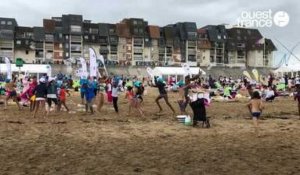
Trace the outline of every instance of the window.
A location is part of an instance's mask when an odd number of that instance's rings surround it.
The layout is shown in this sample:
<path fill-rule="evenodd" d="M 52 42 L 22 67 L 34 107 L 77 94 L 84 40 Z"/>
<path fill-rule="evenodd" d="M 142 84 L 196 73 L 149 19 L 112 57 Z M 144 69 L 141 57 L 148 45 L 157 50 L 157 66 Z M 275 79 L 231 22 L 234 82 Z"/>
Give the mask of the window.
<path fill-rule="evenodd" d="M 89 33 L 94 34 L 98 34 L 98 29 L 94 28 L 90 28 L 90 29 Z"/>
<path fill-rule="evenodd" d="M 71 32 L 81 32 L 81 26 L 71 25 Z"/>
<path fill-rule="evenodd" d="M 92 39 L 93 40 L 95 40 L 95 36 L 93 34 Z"/>
<path fill-rule="evenodd" d="M 237 30 L 237 34 L 240 34 L 242 32 L 239 30 Z"/>
<path fill-rule="evenodd" d="M 1 25 L 5 25 L 7 23 L 5 21 L 1 21 Z"/>
<path fill-rule="evenodd" d="M 65 45 L 65 48 L 69 48 L 69 44 L 67 42 Z"/>
<path fill-rule="evenodd" d="M 59 46 L 60 50 L 62 48 L 62 44 L 60 42 Z"/>
<path fill-rule="evenodd" d="M 17 45 L 21 45 L 21 41 L 19 40 L 17 40 L 16 43 Z"/>
<path fill-rule="evenodd" d="M 138 29 L 136 27 L 134 30 L 134 34 L 137 34 L 138 33 Z"/>
<path fill-rule="evenodd" d="M 88 39 L 88 35 L 85 35 L 84 38 L 85 39 L 87 40 Z"/>
<path fill-rule="evenodd" d="M 143 29 L 139 29 L 139 33 L 143 34 L 141 33 L 143 33 Z"/>
<path fill-rule="evenodd" d="M 66 53 L 66 57 L 69 57 L 69 53 L 67 51 Z"/>
<path fill-rule="evenodd" d="M 62 36 L 62 33 L 59 33 L 59 37 L 61 40 Z"/>
<path fill-rule="evenodd" d="M 69 38 L 67 34 L 65 37 L 65 39 L 68 39 Z"/>
<path fill-rule="evenodd" d="M 62 57 L 63 55 L 63 53 L 61 52 L 59 52 L 59 57 Z"/>
<path fill-rule="evenodd" d="M 25 44 L 28 45 L 29 43 L 28 39 L 27 41 L 26 39 Z"/>
<path fill-rule="evenodd" d="M 8 21 L 7 24 L 8 25 L 12 25 L 12 21 Z"/>
<path fill-rule="evenodd" d="M 29 53 L 29 51 L 28 50 L 25 51 L 26 53 L 27 56 Z"/>
<path fill-rule="evenodd" d="M 133 22 L 134 25 L 137 25 L 137 21 L 135 19 Z"/>
<path fill-rule="evenodd" d="M 220 41 L 221 37 L 219 34 L 217 37 Z"/>

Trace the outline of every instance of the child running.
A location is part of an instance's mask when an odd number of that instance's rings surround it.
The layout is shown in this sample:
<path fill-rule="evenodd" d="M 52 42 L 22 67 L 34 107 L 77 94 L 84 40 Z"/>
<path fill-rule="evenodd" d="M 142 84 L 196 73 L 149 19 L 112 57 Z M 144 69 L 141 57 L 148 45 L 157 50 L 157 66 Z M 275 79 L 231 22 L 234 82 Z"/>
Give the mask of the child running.
<path fill-rule="evenodd" d="M 255 127 L 255 131 L 258 135 L 258 121 L 257 121 L 261 114 L 264 107 L 260 95 L 258 91 L 254 91 L 256 92 L 253 92 L 253 95 L 251 100 L 247 105 L 252 115 L 254 127 Z"/>
<path fill-rule="evenodd" d="M 173 113 L 174 114 L 175 114 L 175 110 L 174 109 L 169 102 L 168 99 L 167 91 L 165 89 L 166 84 L 164 83 L 162 78 L 159 78 L 155 77 L 155 82 L 156 86 L 158 89 L 159 90 L 159 94 L 155 101 L 157 104 L 159 108 L 159 112 L 160 114 L 163 110 L 160 104 L 159 105 L 159 100 L 163 98 L 168 106 L 169 106 Z"/>
<path fill-rule="evenodd" d="M 35 118 L 36 116 L 36 112 L 37 114 L 40 105 L 42 105 L 42 109 L 44 109 L 45 105 L 46 98 L 47 94 L 47 86 L 45 82 L 46 82 L 45 78 L 43 77 L 41 78 L 40 78 L 39 82 L 40 84 L 36 86 L 36 87 L 33 92 L 34 92 L 35 96 L 36 105 L 33 116 Z"/>
<path fill-rule="evenodd" d="M 126 115 L 130 116 L 131 110 L 133 103 L 133 96 L 134 98 L 133 90 L 132 86 L 127 86 L 127 91 L 125 97 L 126 100 L 127 98 L 129 106 L 128 109 L 128 114 Z"/>
<path fill-rule="evenodd" d="M 133 95 L 134 95 L 133 97 L 132 106 L 138 110 L 140 112 L 141 116 L 141 117 L 145 117 L 144 113 L 142 109 L 142 107 L 143 97 L 142 97 L 144 92 L 144 88 L 142 84 L 143 83 L 139 81 L 135 81 L 134 84 L 135 89 L 134 90 Z"/>
<path fill-rule="evenodd" d="M 61 109 L 62 105 L 66 108 L 67 112 L 69 112 L 69 109 L 66 104 L 66 95 L 67 93 L 69 97 L 70 95 L 71 94 L 67 91 L 66 90 L 64 85 L 62 85 L 59 92 L 59 96 L 58 111 L 62 110 Z"/>
<path fill-rule="evenodd" d="M 84 90 L 86 99 L 85 109 L 86 107 L 86 113 L 88 113 L 88 111 L 90 108 L 91 114 L 94 114 L 93 105 L 93 103 L 95 95 L 93 85 L 91 81 L 90 80 Z"/>
<path fill-rule="evenodd" d="M 118 85 L 118 81 L 114 81 L 113 83 L 112 90 L 112 94 L 113 106 L 116 113 L 117 113 L 119 112 L 118 107 L 118 92 L 119 94 L 118 90 L 119 92 L 118 88 L 119 90 Z"/>
<path fill-rule="evenodd" d="M 7 80 L 6 83 L 5 88 L 7 95 L 5 99 L 5 105 L 4 110 L 7 110 L 8 102 L 9 99 L 12 99 L 17 105 L 20 111 L 21 109 L 21 108 L 18 101 L 17 97 L 16 86 L 15 81 L 11 81 Z"/>

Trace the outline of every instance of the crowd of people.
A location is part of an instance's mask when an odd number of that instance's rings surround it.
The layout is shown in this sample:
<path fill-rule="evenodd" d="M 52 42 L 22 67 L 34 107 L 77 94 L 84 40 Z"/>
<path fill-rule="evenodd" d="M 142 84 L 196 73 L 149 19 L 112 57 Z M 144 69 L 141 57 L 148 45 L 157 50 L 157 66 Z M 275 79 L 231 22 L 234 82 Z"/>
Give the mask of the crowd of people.
<path fill-rule="evenodd" d="M 272 102 L 278 96 L 283 96 L 293 93 L 294 99 L 298 101 L 299 116 L 300 118 L 300 81 L 299 77 L 291 78 L 287 76 L 280 78 L 276 78 L 271 74 L 265 82 L 257 82 L 251 79 L 244 77 L 235 80 L 231 77 L 221 77 L 214 79 L 211 75 L 205 78 L 200 75 L 186 76 L 183 79 L 178 81 L 173 77 L 166 81 L 161 77 L 154 77 L 154 84 L 150 78 L 139 79 L 136 77 L 127 77 L 121 76 L 103 77 L 99 78 L 95 77 L 86 77 L 82 76 L 78 82 L 79 87 L 75 87 L 75 91 L 80 91 L 81 105 L 85 106 L 85 113 L 95 114 L 95 110 L 100 112 L 106 102 L 113 107 L 115 112 L 119 114 L 119 109 L 118 102 L 120 94 L 124 93 L 128 104 L 128 110 L 127 115 L 131 115 L 133 109 L 137 110 L 141 117 L 145 117 L 143 106 L 145 86 L 155 86 L 158 90 L 158 94 L 155 100 L 160 114 L 163 110 L 160 102 L 162 98 L 175 115 L 175 109 L 169 101 L 168 95 L 168 91 L 176 91 L 178 95 L 177 100 L 181 115 L 189 115 L 186 111 L 187 106 L 191 106 L 193 113 L 193 126 L 197 126 L 198 122 L 202 122 L 202 126 L 210 127 L 210 123 L 206 115 L 206 109 L 210 104 L 211 98 L 215 96 L 220 96 L 226 100 L 233 100 L 239 97 L 239 91 L 244 90 L 248 92 L 248 98 L 251 99 L 247 105 L 253 117 L 254 125 L 258 127 L 257 120 L 261 114 L 264 107 L 263 101 Z M 36 77 L 26 75 L 21 78 L 14 78 L 11 80 L 6 80 L 5 85 L 1 84 L 0 91 L 4 100 L 4 109 L 7 110 L 8 106 L 8 102 L 11 98 L 20 110 L 25 107 L 29 107 L 29 109 L 32 113 L 33 117 L 37 117 L 40 109 L 45 112 L 45 117 L 53 110 L 58 113 L 63 109 L 68 112 L 71 110 L 68 105 L 69 90 L 74 87 L 74 82 L 71 76 L 67 76 L 59 74 L 54 77 L 49 77 L 45 74 L 38 79 Z M 284 84 L 284 89 L 278 89 L 278 84 Z M 96 103 L 96 108 L 93 107 Z"/>

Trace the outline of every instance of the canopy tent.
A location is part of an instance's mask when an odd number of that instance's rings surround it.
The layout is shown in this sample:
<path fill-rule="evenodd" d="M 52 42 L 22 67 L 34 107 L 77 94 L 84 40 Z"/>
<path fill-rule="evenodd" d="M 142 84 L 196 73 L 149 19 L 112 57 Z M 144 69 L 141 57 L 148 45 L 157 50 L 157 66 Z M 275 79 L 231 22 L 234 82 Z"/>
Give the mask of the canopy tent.
<path fill-rule="evenodd" d="M 153 70 L 153 72 L 155 76 L 170 75 L 183 75 L 181 76 L 185 75 L 185 72 L 183 68 L 181 67 L 155 67 Z M 203 70 L 198 67 L 192 67 L 191 66 L 190 71 L 192 75 L 196 75 L 199 73 L 199 69 L 202 73 L 202 75 L 206 75 L 206 74 Z"/>
<path fill-rule="evenodd" d="M 11 64 L 11 70 L 13 73 L 17 73 L 19 72 L 25 74 L 25 73 L 32 74 L 36 74 L 37 76 L 37 78 L 39 78 L 39 74 L 48 74 L 46 75 L 51 76 L 52 72 L 51 66 L 50 65 L 40 64 L 25 64 L 19 69 L 15 64 Z M 0 73 L 7 73 L 7 68 L 6 64 L 0 64 Z"/>
<path fill-rule="evenodd" d="M 172 76 L 175 76 L 176 80 L 176 81 L 183 80 L 183 78 L 186 74 L 183 68 L 181 67 L 155 67 L 152 72 L 154 76 L 158 76 L 163 77 L 169 79 L 171 75 Z M 206 75 L 206 71 L 205 73 L 201 68 L 197 67 L 190 67 L 190 71 L 191 75 L 195 75 L 199 74 L 199 71 L 203 72 L 202 73 L 202 75 Z"/>
<path fill-rule="evenodd" d="M 285 74 L 291 74 L 291 76 L 294 76 L 299 75 L 300 71 L 300 64 L 291 64 L 293 65 L 288 64 L 290 65 L 283 65 L 274 71 L 274 73 L 282 76 Z"/>

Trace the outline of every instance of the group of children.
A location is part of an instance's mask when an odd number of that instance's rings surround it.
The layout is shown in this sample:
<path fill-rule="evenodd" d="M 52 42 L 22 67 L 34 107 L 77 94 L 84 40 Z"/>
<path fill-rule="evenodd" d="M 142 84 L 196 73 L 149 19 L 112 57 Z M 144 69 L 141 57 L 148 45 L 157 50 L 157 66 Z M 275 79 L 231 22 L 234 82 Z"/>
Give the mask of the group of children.
<path fill-rule="evenodd" d="M 5 93 L 4 106 L 4 110 L 7 110 L 8 102 L 11 98 L 15 102 L 20 110 L 24 107 L 30 106 L 30 111 L 33 112 L 33 117 L 36 117 L 38 111 L 40 107 L 44 108 L 47 116 L 50 112 L 51 107 L 52 105 L 52 101 L 55 105 L 55 111 L 60 111 L 62 106 L 68 111 L 70 111 L 66 104 L 66 94 L 69 94 L 64 85 L 56 82 L 54 78 L 48 77 L 45 75 L 43 75 L 38 82 L 36 77 L 30 77 L 26 76 L 18 81 L 15 77 L 13 80 L 6 80 L 5 88 L 4 89 Z M 17 92 L 17 82 L 22 82 L 22 87 Z"/>
<path fill-rule="evenodd" d="M 85 110 L 87 113 L 90 109 L 91 114 L 94 114 L 93 105 L 97 98 L 97 111 L 101 111 L 104 103 L 104 97 L 107 96 L 107 103 L 112 104 L 116 113 L 119 113 L 118 101 L 120 93 L 126 90 L 125 97 L 128 102 L 128 115 L 131 115 L 132 109 L 136 109 L 143 118 L 145 115 L 142 107 L 144 91 L 144 83 L 140 81 L 136 80 L 124 82 L 123 80 L 117 77 L 111 78 L 107 78 L 105 77 L 97 79 L 94 77 L 84 77 L 80 79 L 80 91 L 81 101 L 85 106 Z M 35 118 L 40 107 L 45 107 L 47 116 L 49 114 L 53 102 L 55 106 L 55 111 L 60 111 L 63 106 L 68 112 L 69 110 L 66 101 L 67 94 L 70 95 L 66 89 L 64 84 L 54 78 L 48 77 L 45 75 L 37 81 L 36 77 L 28 77 L 26 76 L 21 80 L 23 88 L 17 92 L 17 80 L 15 79 L 6 81 L 5 88 L 6 95 L 4 101 L 5 105 L 4 109 L 7 109 L 8 100 L 12 99 L 16 103 L 19 109 L 30 104 L 30 109 L 33 113 L 33 117 Z M 187 76 L 182 80 L 177 83 L 178 87 L 178 96 L 177 100 L 181 114 L 183 115 L 187 115 L 186 108 L 189 104 L 193 112 L 193 126 L 197 126 L 198 122 L 203 122 L 203 126 L 210 127 L 209 121 L 206 115 L 206 108 L 209 104 L 207 99 L 203 97 L 203 92 L 198 90 L 203 88 L 203 84 L 201 82 L 200 75 L 191 77 Z M 266 99 L 266 101 L 274 99 L 274 93 L 271 87 L 267 87 L 261 94 L 257 91 L 253 91 L 249 92 L 251 99 L 247 105 L 252 116 L 255 128 L 258 129 L 258 120 L 264 108 L 262 98 Z M 169 101 L 168 94 L 166 88 L 166 82 L 160 77 L 154 77 L 155 86 L 158 90 L 158 95 L 155 101 L 159 109 L 160 114 L 163 110 L 160 104 L 160 100 L 163 99 L 175 115 L 175 110 Z M 296 87 L 296 92 L 293 98 L 298 101 L 299 118 L 300 116 L 300 86 L 299 83 Z M 224 90 L 224 94 L 231 95 L 231 89 Z M 196 98 L 191 97 L 196 94 Z"/>

